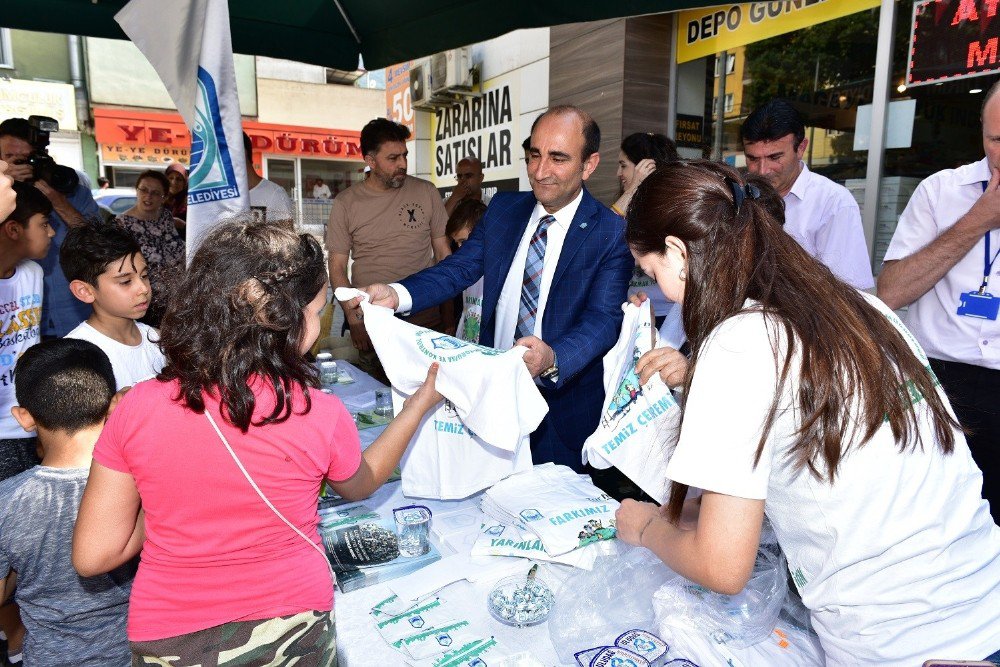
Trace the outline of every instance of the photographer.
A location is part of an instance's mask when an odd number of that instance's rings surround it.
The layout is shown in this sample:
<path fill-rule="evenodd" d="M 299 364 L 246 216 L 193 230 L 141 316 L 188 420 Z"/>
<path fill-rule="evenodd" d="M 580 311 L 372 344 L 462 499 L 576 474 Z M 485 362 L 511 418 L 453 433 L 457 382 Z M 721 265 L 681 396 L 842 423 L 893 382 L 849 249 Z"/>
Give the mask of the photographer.
<path fill-rule="evenodd" d="M 59 265 L 59 250 L 69 228 L 87 224 L 88 219 L 97 219 L 98 207 L 86 186 L 82 184 L 74 170 L 54 163 L 46 150 L 49 132 L 57 130 L 57 124 L 51 119 L 33 116 L 31 120 L 20 118 L 11 118 L 0 123 L 0 159 L 8 163 L 7 175 L 17 181 L 30 182 L 48 198 L 54 209 L 50 217 L 50 222 L 55 231 L 47 256 L 39 262 L 44 272 L 42 336 L 62 337 L 90 315 L 90 307 L 72 296 L 66 279 Z"/>

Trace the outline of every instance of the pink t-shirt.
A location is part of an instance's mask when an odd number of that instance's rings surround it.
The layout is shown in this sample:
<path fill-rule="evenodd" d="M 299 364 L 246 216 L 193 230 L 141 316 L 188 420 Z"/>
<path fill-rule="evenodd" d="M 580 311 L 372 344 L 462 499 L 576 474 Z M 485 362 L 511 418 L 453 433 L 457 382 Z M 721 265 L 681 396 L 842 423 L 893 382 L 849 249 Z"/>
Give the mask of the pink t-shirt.
<path fill-rule="evenodd" d="M 136 384 L 116 407 L 95 448 L 94 457 L 103 466 L 133 475 L 145 510 L 146 539 L 130 599 L 128 634 L 130 641 L 145 641 L 173 637 L 234 621 L 270 618 L 312 610 L 329 611 L 333 605 L 333 590 L 329 570 L 320 554 L 277 518 L 252 489 L 204 415 L 194 413 L 177 400 L 179 383 L 152 380 Z M 338 398 L 311 390 L 312 410 L 303 416 L 303 389 L 295 388 L 294 401 L 297 413 L 283 423 L 252 427 L 245 435 L 220 417 L 218 399 L 206 398 L 207 408 L 260 489 L 289 521 L 319 544 L 317 498 L 324 477 L 338 482 L 349 478 L 360 468 L 360 441 L 353 419 Z M 256 386 L 257 415 L 269 415 L 275 402 L 273 390 Z"/>

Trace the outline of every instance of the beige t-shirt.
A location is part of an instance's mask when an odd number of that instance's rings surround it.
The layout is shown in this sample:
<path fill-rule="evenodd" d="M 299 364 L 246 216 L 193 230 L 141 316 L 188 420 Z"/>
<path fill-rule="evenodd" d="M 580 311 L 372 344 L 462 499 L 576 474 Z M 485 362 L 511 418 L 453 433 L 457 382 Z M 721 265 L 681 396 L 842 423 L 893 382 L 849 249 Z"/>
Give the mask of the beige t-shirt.
<path fill-rule="evenodd" d="M 398 281 L 433 264 L 432 239 L 445 236 L 447 216 L 440 194 L 430 182 L 407 175 L 402 187 L 381 193 L 368 186 L 366 181 L 358 182 L 339 194 L 333 201 L 326 241 L 329 252 L 334 254 L 353 255 L 352 285 L 365 285 Z"/>

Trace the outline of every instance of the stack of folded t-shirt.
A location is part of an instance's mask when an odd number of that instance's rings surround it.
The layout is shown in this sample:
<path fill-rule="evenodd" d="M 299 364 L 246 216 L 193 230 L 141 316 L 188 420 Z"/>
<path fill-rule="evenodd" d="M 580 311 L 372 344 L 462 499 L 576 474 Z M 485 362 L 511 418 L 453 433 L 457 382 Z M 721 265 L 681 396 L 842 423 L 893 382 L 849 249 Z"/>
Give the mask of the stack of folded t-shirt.
<path fill-rule="evenodd" d="M 595 486 L 587 476 L 577 474 L 567 467 L 550 464 L 537 465 L 530 470 L 513 475 L 497 483 L 482 496 L 481 507 L 484 513 L 502 524 L 517 524 L 537 537 L 549 556 L 559 556 L 601 540 L 612 539 L 615 535 L 615 513 L 620 504 Z"/>

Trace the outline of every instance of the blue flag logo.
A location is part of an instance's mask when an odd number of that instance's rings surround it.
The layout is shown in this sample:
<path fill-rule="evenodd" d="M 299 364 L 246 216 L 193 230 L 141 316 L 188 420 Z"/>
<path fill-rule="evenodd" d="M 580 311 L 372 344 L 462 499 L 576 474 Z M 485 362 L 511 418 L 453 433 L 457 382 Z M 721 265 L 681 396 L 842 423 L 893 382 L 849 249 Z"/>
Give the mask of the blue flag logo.
<path fill-rule="evenodd" d="M 199 66 L 198 71 L 198 99 L 196 105 L 196 121 L 192 131 L 191 163 L 193 165 L 189 181 L 188 205 L 240 197 L 239 185 L 236 179 L 228 144 L 226 139 L 215 81 L 208 71 Z"/>

